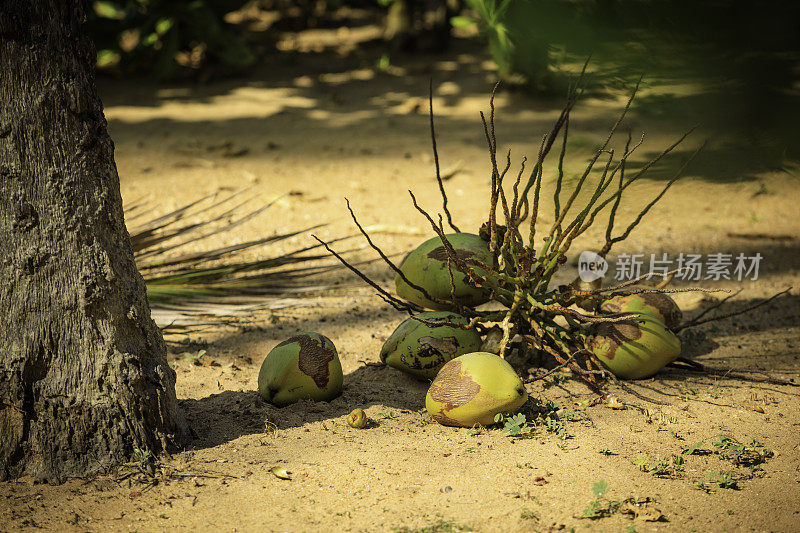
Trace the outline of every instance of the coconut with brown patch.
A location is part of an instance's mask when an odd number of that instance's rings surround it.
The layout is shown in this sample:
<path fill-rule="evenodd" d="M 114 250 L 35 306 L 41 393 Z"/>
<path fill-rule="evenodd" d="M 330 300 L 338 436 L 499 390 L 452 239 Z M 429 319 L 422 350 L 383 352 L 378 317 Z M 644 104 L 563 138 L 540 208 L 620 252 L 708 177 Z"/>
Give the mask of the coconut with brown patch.
<path fill-rule="evenodd" d="M 304 332 L 280 343 L 269 352 L 262 364 L 258 379 L 258 389 L 263 399 L 277 406 L 285 406 L 303 399 L 309 399 L 317 401 L 328 401 L 340 395 L 342 390 L 343 376 L 341 364 L 335 346 L 329 338 L 314 332 Z"/>
<path fill-rule="evenodd" d="M 471 427 L 477 424 L 487 426 L 493 424 L 495 416 L 500 413 L 507 414 L 516 412 L 527 400 L 527 394 L 520 378 L 509 364 L 497 355 L 486 352 L 473 352 L 458 357 L 445 364 L 439 372 L 429 388 L 426 398 L 426 407 L 429 414 L 439 423 L 450 426 Z"/>
<path fill-rule="evenodd" d="M 681 310 L 674 300 L 668 294 L 657 292 L 645 293 L 615 296 L 604 301 L 600 307 L 601 312 L 610 313 L 646 313 L 658 319 L 671 329 L 679 325 L 683 317 Z M 631 287 L 636 288 L 648 289 L 646 287 Z"/>
<path fill-rule="evenodd" d="M 472 285 L 467 275 L 459 270 L 451 261 L 448 270 L 448 254 L 439 236 L 426 241 L 407 255 L 399 267 L 401 271 L 411 283 L 424 289 L 430 297 L 441 300 L 451 301 L 453 292 L 458 301 L 463 305 L 475 306 L 487 302 L 490 295 L 486 289 Z M 456 233 L 446 235 L 447 242 L 451 244 L 455 251 L 455 255 L 482 276 L 486 273 L 477 264 L 492 266 L 494 259 L 488 247 L 488 243 L 476 235 L 467 233 Z M 449 303 L 435 302 L 428 298 L 420 291 L 412 287 L 397 274 L 395 281 L 397 295 L 405 300 L 429 309 L 444 310 L 453 310 L 456 306 Z"/>
<path fill-rule="evenodd" d="M 421 379 L 432 380 L 445 363 L 458 356 L 479 350 L 482 340 L 475 329 L 461 329 L 453 324 L 466 325 L 469 320 L 455 313 L 440 311 L 422 312 L 402 322 L 383 345 L 380 354 L 381 360 L 387 365 Z"/>
<path fill-rule="evenodd" d="M 628 379 L 639 379 L 652 376 L 667 364 L 677 359 L 681 352 L 681 343 L 677 336 L 658 319 L 648 314 L 642 314 L 639 318 L 617 323 L 603 323 L 598 325 L 593 336 L 588 338 L 586 346 L 600 361 L 605 366 L 619 378 Z"/>

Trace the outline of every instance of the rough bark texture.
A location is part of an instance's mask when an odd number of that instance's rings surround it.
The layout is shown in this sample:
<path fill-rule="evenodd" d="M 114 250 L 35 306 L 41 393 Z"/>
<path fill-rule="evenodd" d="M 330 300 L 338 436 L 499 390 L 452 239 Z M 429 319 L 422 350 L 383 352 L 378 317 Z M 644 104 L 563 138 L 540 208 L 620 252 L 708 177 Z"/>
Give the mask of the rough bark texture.
<path fill-rule="evenodd" d="M 86 5 L 82 2 L 50 0 L 3 0 L 0 16 L 0 266 L 0 479 L 25 475 L 51 480 L 90 474 L 131 457 L 135 448 L 159 453 L 183 442 L 186 425 L 174 395 L 175 374 L 167 365 L 162 337 L 150 316 L 143 280 L 136 270 L 125 224 L 113 149 L 94 79 L 94 49 L 83 28 Z"/>

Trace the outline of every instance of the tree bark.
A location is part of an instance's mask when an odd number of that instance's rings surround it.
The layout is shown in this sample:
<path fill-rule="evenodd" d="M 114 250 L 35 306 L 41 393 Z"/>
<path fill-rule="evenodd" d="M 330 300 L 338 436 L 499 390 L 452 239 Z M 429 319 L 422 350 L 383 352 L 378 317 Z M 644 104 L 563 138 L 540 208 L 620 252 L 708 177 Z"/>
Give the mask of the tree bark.
<path fill-rule="evenodd" d="M 124 220 L 114 153 L 94 78 L 95 51 L 84 30 L 86 2 L 50 0 L 3 0 L 0 14 L 0 272 L 0 479 L 25 475 L 49 481 L 92 474 L 129 459 L 136 449 L 157 454 L 183 444 L 187 426 L 175 400 L 175 372 L 166 364 L 163 337 L 151 319 L 143 281 L 136 269 Z"/>

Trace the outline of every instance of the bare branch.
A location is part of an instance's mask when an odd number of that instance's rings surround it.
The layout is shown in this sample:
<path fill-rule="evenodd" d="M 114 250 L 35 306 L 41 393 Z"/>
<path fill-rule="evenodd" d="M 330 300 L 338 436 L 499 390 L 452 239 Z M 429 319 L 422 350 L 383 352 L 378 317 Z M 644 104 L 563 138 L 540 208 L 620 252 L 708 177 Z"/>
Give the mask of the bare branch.
<path fill-rule="evenodd" d="M 560 212 L 560 194 L 564 175 L 563 164 L 566 152 L 569 127 L 569 113 L 567 113 L 565 118 L 563 138 L 561 150 L 559 156 L 557 181 L 554 193 L 554 220 L 558 220 Z M 561 237 L 561 225 L 559 224 L 556 230 L 557 232 L 557 237 Z"/>
<path fill-rule="evenodd" d="M 434 123 L 433 100 L 432 95 L 433 91 L 432 84 L 432 78 L 429 81 L 429 110 L 431 137 L 437 181 L 443 201 L 443 209 L 446 215 L 450 227 L 457 232 L 461 232 L 453 222 L 452 217 L 447 205 L 448 204 L 448 200 L 440 172 L 440 167 L 436 139 Z"/>
<path fill-rule="evenodd" d="M 464 260 L 458 257 L 452 245 L 447 239 L 443 231 L 436 223 L 426 211 L 419 206 L 413 192 L 409 190 L 410 195 L 414 206 L 429 222 L 434 230 L 440 238 L 448 256 L 456 265 L 457 269 L 467 275 L 472 283 L 477 286 L 482 286 L 483 282 L 476 272 L 464 262 Z"/>
<path fill-rule="evenodd" d="M 693 327 L 710 322 L 724 319 L 739 315 L 753 310 L 764 305 L 785 294 L 789 293 L 793 287 L 788 287 L 788 288 L 774 295 L 773 296 L 758 303 L 741 310 L 714 317 L 709 318 L 702 320 L 693 320 L 680 325 L 673 329 L 676 333 L 686 328 Z"/>
<path fill-rule="evenodd" d="M 627 161 L 627 157 L 623 157 L 620 162 L 620 172 L 618 190 L 615 200 L 610 212 L 606 230 L 606 243 L 612 239 L 611 234 L 613 230 L 615 220 L 616 212 L 621 201 L 625 170 L 625 165 Z M 629 130 L 624 152 L 627 156 L 632 138 L 631 132 Z"/>
<path fill-rule="evenodd" d="M 629 110 L 641 84 L 641 78 L 637 82 L 625 106 L 619 116 L 616 122 L 612 127 L 606 139 L 590 161 L 581 177 L 573 192 L 570 196 L 561 213 L 554 223 L 553 230 L 550 231 L 553 235 L 556 226 L 562 223 L 576 198 L 582 186 L 601 154 L 605 152 L 610 142 Z"/>
<path fill-rule="evenodd" d="M 419 291 L 427 299 L 439 303 L 443 303 L 445 301 L 430 295 L 426 289 L 410 281 L 400 268 L 398 268 L 380 248 L 374 244 L 370 237 L 359 222 L 350 205 L 349 199 L 345 198 L 347 208 L 355 224 L 367 241 L 370 246 L 378 253 L 383 260 L 392 270 L 396 272 L 405 283 L 415 290 Z"/>
<path fill-rule="evenodd" d="M 531 216 L 530 223 L 529 239 L 528 243 L 531 248 L 535 247 L 534 239 L 535 235 L 536 223 L 538 218 L 539 202 L 543 173 L 544 148 L 546 141 L 546 137 L 543 136 L 537 159 L 538 172 L 535 180 L 534 199 L 530 215 Z"/>
<path fill-rule="evenodd" d="M 518 227 L 519 222 L 518 218 L 520 213 L 519 210 L 520 206 L 518 205 L 519 197 L 519 187 L 523 175 L 525 170 L 525 166 L 527 162 L 527 156 L 523 156 L 519 172 L 514 184 L 513 189 L 513 193 L 514 193 L 512 205 L 513 209 L 512 213 L 512 217 L 515 223 L 515 227 Z"/>
<path fill-rule="evenodd" d="M 704 142 L 684 163 L 673 178 L 668 181 L 661 191 L 637 216 L 634 220 L 622 234 L 606 242 L 599 255 L 605 256 L 613 245 L 617 242 L 625 240 L 640 222 L 647 213 L 664 195 L 675 182 L 682 177 L 685 170 L 698 153 L 703 149 L 706 143 Z"/>
<path fill-rule="evenodd" d="M 730 294 L 718 302 L 703 311 L 697 316 L 689 322 L 695 323 L 708 313 L 720 307 L 725 304 L 725 303 L 739 294 L 744 290 L 741 287 L 740 289 Z"/>
<path fill-rule="evenodd" d="M 541 375 L 524 379 L 522 383 L 527 384 L 532 383 L 536 381 L 542 380 L 554 374 L 570 364 L 574 360 L 576 356 L 580 354 L 583 354 L 588 350 L 582 349 L 572 353 L 564 362 L 560 362 L 556 367 L 545 373 Z"/>
<path fill-rule="evenodd" d="M 569 88 L 567 95 L 567 101 L 564 108 L 548 134 L 543 153 L 542 161 L 546 158 L 552 147 L 562 128 L 568 119 L 570 113 L 583 91 L 583 83 L 588 65 L 589 59 L 588 57 L 575 84 Z M 520 201 L 523 205 L 524 211 L 520 210 L 522 214 L 519 219 L 520 224 L 528 217 L 528 194 L 530 190 L 534 185 L 535 177 L 541 170 L 540 165 L 535 165 L 532 169 L 531 174 L 520 197 Z"/>
<path fill-rule="evenodd" d="M 365 282 L 376 290 L 381 298 L 397 310 L 410 313 L 422 311 L 422 308 L 414 304 L 397 299 L 369 278 L 359 270 L 350 264 L 341 256 L 328 246 L 328 244 L 312 234 L 311 237 L 318 241 L 330 253 L 349 269 Z"/>
<path fill-rule="evenodd" d="M 489 220 L 488 219 L 489 227 L 490 241 L 489 245 L 491 250 L 494 251 L 493 247 L 497 240 L 496 209 L 499 196 L 499 188 L 498 184 L 499 174 L 496 157 L 496 147 L 493 143 L 487 122 L 481 110 L 480 114 L 488 147 L 489 145 L 490 161 L 492 166 L 491 189 L 490 201 Z M 493 116 L 493 94 L 491 103 Z"/>

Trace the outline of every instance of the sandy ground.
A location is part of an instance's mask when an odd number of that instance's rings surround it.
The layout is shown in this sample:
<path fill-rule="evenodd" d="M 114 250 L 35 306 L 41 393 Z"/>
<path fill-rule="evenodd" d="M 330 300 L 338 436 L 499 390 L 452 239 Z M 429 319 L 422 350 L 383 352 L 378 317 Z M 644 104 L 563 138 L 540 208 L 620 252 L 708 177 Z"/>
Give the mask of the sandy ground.
<path fill-rule="evenodd" d="M 258 315 L 248 327 L 198 332 L 169 350 L 177 375 L 177 395 L 197 436 L 189 448 L 165 462 L 167 477 L 134 476 L 118 483 L 114 475 L 51 486 L 24 480 L 0 484 L 1 530 L 118 531 L 204 530 L 227 531 L 544 531 L 554 530 L 643 531 L 797 531 L 800 526 L 800 302 L 797 289 L 770 307 L 700 328 L 708 337 L 695 358 L 721 376 L 669 369 L 634 386 L 669 405 L 650 404 L 612 387 L 629 408 L 612 410 L 577 382 L 550 380 L 528 386 L 533 399 L 560 403 L 563 433 L 539 427 L 523 438 L 512 438 L 495 429 L 476 432 L 439 426 L 422 413 L 426 385 L 389 368 L 373 366 L 383 342 L 403 317 L 344 275 L 349 284 L 339 291 L 317 295 L 298 306 Z M 170 87 L 106 81 L 101 84 L 125 200 L 151 199 L 162 212 L 207 194 L 248 188 L 253 200 L 265 202 L 293 192 L 244 228 L 201 244 L 210 247 L 325 222 L 319 237 L 330 238 L 354 233 L 342 199 L 347 195 L 364 225 L 378 225 L 374 239 L 389 252 L 407 251 L 430 233 L 405 193 L 411 187 L 426 207 L 435 212 L 440 206 L 429 148 L 425 99 L 429 75 L 437 81 L 435 102 L 443 171 L 457 171 L 447 182 L 454 218 L 464 228 L 475 232 L 487 209 L 488 163 L 478 111 L 486 108 L 493 75 L 484 57 L 456 51 L 431 63 L 423 58 L 379 72 L 366 60 L 276 59 L 246 79 Z M 747 161 L 723 140 L 716 140 L 687 177 L 676 185 L 616 253 L 760 253 L 764 256 L 758 281 L 703 281 L 707 288 L 744 288 L 737 300 L 750 303 L 798 282 L 800 183 L 789 174 Z M 345 373 L 344 394 L 330 403 L 300 403 L 280 410 L 263 402 L 255 391 L 258 368 L 267 352 L 280 341 L 303 330 L 318 331 L 335 341 Z M 516 169 L 522 153 L 534 158 L 540 137 L 559 111 L 559 102 L 503 92 L 497 97 L 500 148 L 512 147 Z M 621 99 L 585 100 L 575 113 L 567 169 L 577 173 L 610 124 Z M 650 134 L 638 161 L 659 151 L 691 123 L 692 116 L 661 116 L 634 109 L 628 124 L 636 136 L 645 126 Z M 713 441 L 726 433 L 747 444 L 756 439 L 775 454 L 756 470 L 734 464 L 717 453 L 681 455 L 682 450 L 704 440 L 700 450 L 716 451 Z M 637 187 L 620 213 L 629 220 L 704 136 L 702 132 Z M 595 498 L 591 486 L 602 479 L 609 485 L 606 500 L 651 499 L 633 516 L 619 512 L 598 521 L 578 518 Z M 345 415 L 360 406 L 375 423 L 362 431 L 346 426 Z M 312 243 L 306 234 L 254 253 L 266 255 Z M 690 317 L 708 303 L 708 298 L 683 294 L 678 300 Z M 682 468 L 660 473 L 647 465 L 675 455 L 684 458 Z M 574 250 L 591 249 L 602 235 L 601 227 L 574 245 Z M 390 287 L 389 270 L 376 263 L 365 270 Z M 731 471 L 740 489 L 722 488 L 713 481 Z M 281 480 L 270 472 L 275 465 L 292 471 L 292 480 Z M 552 182 L 547 179 L 543 198 L 551 198 Z M 542 222 L 553 222 L 548 201 Z M 190 356 L 202 348 L 207 352 L 195 363 Z"/>

